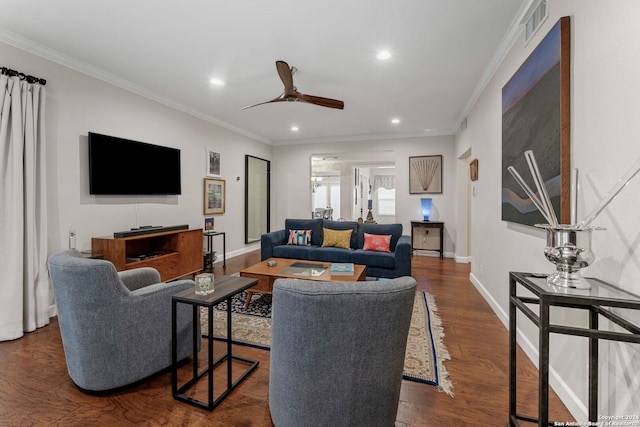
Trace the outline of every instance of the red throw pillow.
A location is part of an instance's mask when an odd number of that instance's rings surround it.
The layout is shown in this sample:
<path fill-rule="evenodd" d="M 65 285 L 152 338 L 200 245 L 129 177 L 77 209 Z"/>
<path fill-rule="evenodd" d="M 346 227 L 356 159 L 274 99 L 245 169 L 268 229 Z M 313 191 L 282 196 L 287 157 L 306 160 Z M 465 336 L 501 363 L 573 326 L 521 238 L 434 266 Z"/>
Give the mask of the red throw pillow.
<path fill-rule="evenodd" d="M 363 250 L 368 251 L 373 251 L 390 252 L 390 247 L 391 235 L 379 235 L 364 233 L 364 243 Z"/>

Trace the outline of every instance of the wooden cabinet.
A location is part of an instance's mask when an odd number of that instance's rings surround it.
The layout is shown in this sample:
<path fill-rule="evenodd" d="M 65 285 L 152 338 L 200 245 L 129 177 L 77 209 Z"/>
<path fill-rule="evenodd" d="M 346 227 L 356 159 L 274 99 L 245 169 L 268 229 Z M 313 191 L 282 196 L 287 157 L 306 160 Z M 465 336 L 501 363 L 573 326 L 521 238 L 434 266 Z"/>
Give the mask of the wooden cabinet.
<path fill-rule="evenodd" d="M 443 240 L 444 236 L 444 222 L 434 221 L 411 221 L 411 233 L 412 251 L 419 250 L 439 251 L 440 258 L 443 258 L 444 248 L 443 249 L 444 244 Z"/>
<path fill-rule="evenodd" d="M 203 234 L 201 229 L 170 231 L 121 238 L 109 237 L 98 237 L 92 238 L 92 253 L 103 255 L 104 259 L 111 261 L 118 271 L 142 267 L 153 267 L 159 271 L 162 281 L 168 281 L 201 271 L 203 267 Z"/>

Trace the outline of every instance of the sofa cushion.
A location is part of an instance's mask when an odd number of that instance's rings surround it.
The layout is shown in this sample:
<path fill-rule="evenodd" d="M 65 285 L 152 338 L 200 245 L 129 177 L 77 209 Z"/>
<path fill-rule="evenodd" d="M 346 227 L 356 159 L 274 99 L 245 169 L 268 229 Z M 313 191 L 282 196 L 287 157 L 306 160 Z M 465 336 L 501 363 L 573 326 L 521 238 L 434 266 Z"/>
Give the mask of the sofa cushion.
<path fill-rule="evenodd" d="M 334 247 L 346 249 L 350 249 L 351 235 L 352 237 L 353 230 L 335 230 L 331 229 L 323 228 L 323 238 L 322 247 Z"/>
<path fill-rule="evenodd" d="M 311 245 L 311 236 L 312 230 L 290 230 L 288 239 L 287 244 L 290 245 Z"/>
<path fill-rule="evenodd" d="M 311 249 L 315 247 L 313 246 L 287 245 L 282 245 L 273 247 L 273 257 L 280 258 L 298 259 L 305 260 L 309 260 L 309 256 Z"/>
<path fill-rule="evenodd" d="M 322 219 L 285 219 L 285 228 L 286 236 L 289 236 L 290 230 L 311 230 L 311 245 L 321 246 L 323 237 L 322 233 L 323 221 Z"/>
<path fill-rule="evenodd" d="M 341 221 L 323 220 L 323 228 L 335 230 L 353 230 L 351 235 L 350 246 L 353 250 L 357 248 L 357 237 L 358 223 L 354 221 Z"/>
<path fill-rule="evenodd" d="M 374 234 L 364 233 L 364 241 L 363 250 L 368 251 L 390 252 L 390 247 L 391 235 L 380 235 Z"/>
<path fill-rule="evenodd" d="M 391 235 L 390 248 L 391 252 L 395 251 L 398 240 L 402 234 L 402 224 L 365 224 L 359 224 L 358 230 L 357 243 L 357 248 L 361 250 L 364 246 L 364 233 L 382 235 Z"/>
<path fill-rule="evenodd" d="M 309 260 L 317 261 L 332 262 L 350 262 L 350 254 L 354 251 L 350 249 L 346 249 L 331 247 L 326 247 L 318 248 L 316 247 L 309 251 Z"/>
<path fill-rule="evenodd" d="M 366 251 L 359 249 L 351 252 L 350 257 L 350 262 L 363 265 L 381 268 L 391 269 L 395 268 L 396 262 L 394 253 L 390 252 L 382 252 Z"/>

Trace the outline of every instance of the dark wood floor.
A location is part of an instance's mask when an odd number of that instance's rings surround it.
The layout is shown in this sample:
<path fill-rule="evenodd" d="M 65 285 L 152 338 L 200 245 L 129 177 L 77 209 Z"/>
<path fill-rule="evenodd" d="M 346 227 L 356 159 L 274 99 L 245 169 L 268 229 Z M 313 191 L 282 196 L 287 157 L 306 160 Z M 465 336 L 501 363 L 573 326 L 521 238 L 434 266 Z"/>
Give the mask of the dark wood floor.
<path fill-rule="evenodd" d="M 84 394 L 68 378 L 57 320 L 53 319 L 51 324 L 15 341 L 0 343 L 0 426 L 116 426 L 137 425 L 160 426 L 272 426 L 268 408 L 269 352 L 246 347 L 234 347 L 237 354 L 258 360 L 261 364 L 213 413 L 176 401 L 171 397 L 170 372 L 164 372 L 145 382 L 122 391 L 101 396 Z M 456 263 L 452 260 L 418 256 L 413 258 L 413 276 L 417 279 L 419 289 L 434 294 L 444 328 L 446 345 L 452 358 L 445 364 L 453 384 L 455 396 L 451 397 L 431 386 L 403 380 L 396 426 L 504 426 L 508 418 L 508 333 L 487 304 L 469 281 L 469 265 Z M 536 370 L 521 351 L 519 357 L 519 412 L 533 415 L 537 412 Z M 227 260 L 226 275 L 258 262 L 258 251 Z M 552 419 L 567 421 L 573 418 L 553 393 L 550 400 Z M 221 266 L 216 266 L 216 274 L 222 274 Z"/>

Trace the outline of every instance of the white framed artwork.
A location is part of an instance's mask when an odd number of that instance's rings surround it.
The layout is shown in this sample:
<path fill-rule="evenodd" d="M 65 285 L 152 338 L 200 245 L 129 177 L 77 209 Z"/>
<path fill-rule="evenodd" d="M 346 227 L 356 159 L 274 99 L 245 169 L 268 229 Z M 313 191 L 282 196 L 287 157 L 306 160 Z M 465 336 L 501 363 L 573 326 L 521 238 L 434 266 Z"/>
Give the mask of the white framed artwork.
<path fill-rule="evenodd" d="M 207 152 L 206 161 L 206 175 L 213 177 L 222 177 L 221 162 L 221 154 L 213 149 L 207 147 L 206 154 Z"/>

